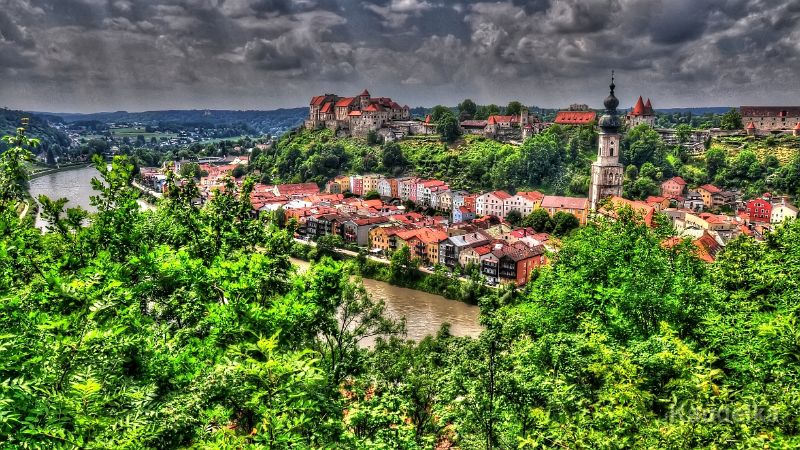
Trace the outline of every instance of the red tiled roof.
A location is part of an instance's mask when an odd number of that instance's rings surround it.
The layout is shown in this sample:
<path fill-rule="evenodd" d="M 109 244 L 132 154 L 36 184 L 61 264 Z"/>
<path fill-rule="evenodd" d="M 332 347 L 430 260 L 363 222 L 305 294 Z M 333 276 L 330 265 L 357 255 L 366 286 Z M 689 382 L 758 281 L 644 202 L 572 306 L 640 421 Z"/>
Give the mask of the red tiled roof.
<path fill-rule="evenodd" d="M 507 192 L 500 190 L 491 192 L 487 193 L 490 194 L 502 200 L 503 200 L 513 197 L 508 193 Z"/>
<path fill-rule="evenodd" d="M 594 121 L 596 117 L 596 113 L 593 111 L 559 111 L 556 116 L 555 123 L 560 124 L 587 124 Z"/>
<path fill-rule="evenodd" d="M 318 106 L 322 104 L 325 100 L 326 96 L 324 95 L 320 95 L 322 96 L 316 96 L 312 97 L 310 104 L 310 105 L 314 106 Z"/>
<path fill-rule="evenodd" d="M 424 123 L 428 124 L 431 123 L 432 117 L 431 119 L 431 115 L 426 115 L 424 122 Z"/>
<path fill-rule="evenodd" d="M 756 128 L 753 122 L 751 121 L 752 122 L 748 122 L 747 126 L 746 124 L 746 129 L 754 129 Z"/>
<path fill-rule="evenodd" d="M 366 108 L 365 107 L 363 111 L 368 112 L 377 112 L 382 110 L 382 107 L 379 105 L 374 104 L 370 104 Z"/>
<path fill-rule="evenodd" d="M 653 115 L 654 113 L 654 112 L 650 99 L 648 98 L 644 106 L 646 110 L 649 115 Z"/>
<path fill-rule="evenodd" d="M 473 250 L 480 256 L 482 256 L 491 252 L 492 250 L 492 246 L 488 245 L 484 245 L 482 246 L 474 247 Z"/>
<path fill-rule="evenodd" d="M 800 106 L 785 107 L 775 106 L 740 106 L 740 112 L 742 117 L 784 117 L 791 116 L 793 117 L 800 116 Z"/>
<path fill-rule="evenodd" d="M 646 108 L 643 102 L 643 100 L 641 96 L 639 96 L 637 101 L 634 107 L 631 112 L 631 115 L 636 116 L 642 116 L 646 114 Z"/>
<path fill-rule="evenodd" d="M 515 123 L 519 121 L 518 116 L 512 115 L 493 115 L 489 117 L 490 124 L 493 119 L 496 123 L 504 123 L 506 122 L 511 123 Z"/>
<path fill-rule="evenodd" d="M 277 185 L 276 187 L 280 195 L 307 194 L 315 194 L 319 193 L 319 187 L 314 183 L 301 183 L 297 184 L 289 184 Z"/>
<path fill-rule="evenodd" d="M 645 203 L 637 201 L 633 201 L 616 196 L 612 196 L 611 201 L 615 210 L 613 211 L 608 211 L 608 214 L 613 217 L 616 217 L 616 210 L 623 206 L 628 206 L 637 214 L 641 215 L 643 221 L 646 225 L 651 226 L 654 212 L 654 208 L 651 206 Z"/>
<path fill-rule="evenodd" d="M 588 206 L 588 198 L 553 196 L 544 196 L 541 205 L 542 208 L 555 208 L 572 209 L 585 210 Z"/>
<path fill-rule="evenodd" d="M 648 196 L 646 200 L 646 203 L 650 204 L 651 203 L 659 203 L 663 202 L 666 198 L 665 197 L 657 196 Z"/>
<path fill-rule="evenodd" d="M 378 224 L 388 222 L 388 218 L 380 216 L 378 217 L 370 217 L 355 219 L 352 221 L 357 225 L 361 226 L 366 225 Z"/>
<path fill-rule="evenodd" d="M 332 103 L 328 102 L 324 104 L 320 111 L 322 113 L 327 113 L 331 112 L 331 109 Z"/>
<path fill-rule="evenodd" d="M 709 184 L 706 184 L 701 186 L 697 189 L 703 189 L 711 193 L 718 193 L 722 191 L 717 187 L 713 185 Z"/>
<path fill-rule="evenodd" d="M 361 96 L 365 96 L 369 97 L 370 95 L 370 94 L 367 89 L 364 89 L 360 95 Z"/>
<path fill-rule="evenodd" d="M 349 113 L 348 116 L 360 116 L 362 115 L 361 111 L 357 110 L 356 110 Z"/>
<path fill-rule="evenodd" d="M 544 194 L 540 192 L 536 191 L 521 191 L 516 194 L 517 195 L 532 201 L 540 201 L 544 198 Z"/>
<path fill-rule="evenodd" d="M 493 115 L 489 117 L 487 123 L 491 125 L 495 125 L 497 123 L 495 119 L 495 115 L 494 117 Z"/>
<path fill-rule="evenodd" d="M 679 176 L 676 176 L 666 181 L 672 181 L 682 186 L 685 186 L 687 183 L 683 178 Z"/>
<path fill-rule="evenodd" d="M 343 98 L 337 101 L 335 105 L 337 107 L 348 107 L 355 101 L 355 97 L 346 97 L 348 98 Z"/>

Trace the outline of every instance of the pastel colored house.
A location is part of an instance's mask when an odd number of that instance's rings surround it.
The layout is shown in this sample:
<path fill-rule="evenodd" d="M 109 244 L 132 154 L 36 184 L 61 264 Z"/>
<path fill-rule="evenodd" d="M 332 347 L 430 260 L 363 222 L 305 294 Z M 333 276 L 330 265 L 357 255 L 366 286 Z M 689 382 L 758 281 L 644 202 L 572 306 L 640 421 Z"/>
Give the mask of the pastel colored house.
<path fill-rule="evenodd" d="M 677 176 L 669 179 L 661 183 L 660 193 L 662 197 L 671 198 L 682 197 L 686 193 L 687 183 L 682 177 Z"/>
<path fill-rule="evenodd" d="M 566 212 L 574 215 L 578 218 L 580 225 L 585 225 L 587 221 L 588 209 L 589 205 L 588 198 L 578 197 L 544 196 L 541 203 L 541 208 L 545 209 L 551 217 L 558 212 Z"/>

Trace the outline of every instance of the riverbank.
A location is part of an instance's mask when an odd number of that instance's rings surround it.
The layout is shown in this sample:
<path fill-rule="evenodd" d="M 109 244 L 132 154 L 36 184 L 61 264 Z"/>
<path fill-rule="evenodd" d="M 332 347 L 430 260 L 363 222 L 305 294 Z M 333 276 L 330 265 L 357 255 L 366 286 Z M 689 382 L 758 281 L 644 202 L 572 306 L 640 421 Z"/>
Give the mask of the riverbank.
<path fill-rule="evenodd" d="M 401 285 L 392 281 L 391 263 L 386 260 L 381 260 L 363 253 L 358 253 L 344 249 L 333 249 L 333 255 L 326 251 L 319 251 L 316 246 L 299 240 L 295 240 L 291 256 L 300 260 L 310 262 L 325 256 L 330 256 L 336 259 L 347 260 L 352 263 L 357 274 L 363 278 L 386 283 L 390 285 L 419 291 L 472 305 L 477 305 L 479 298 L 488 293 L 490 288 L 485 285 L 479 280 L 465 280 L 458 277 L 448 270 L 432 271 L 421 268 L 414 269 L 409 276 L 404 277 Z"/>
<path fill-rule="evenodd" d="M 78 163 L 76 164 L 64 165 L 56 168 L 46 169 L 38 172 L 30 173 L 30 180 L 57 173 L 62 172 L 73 170 L 82 169 L 90 167 L 94 164 L 91 163 Z"/>

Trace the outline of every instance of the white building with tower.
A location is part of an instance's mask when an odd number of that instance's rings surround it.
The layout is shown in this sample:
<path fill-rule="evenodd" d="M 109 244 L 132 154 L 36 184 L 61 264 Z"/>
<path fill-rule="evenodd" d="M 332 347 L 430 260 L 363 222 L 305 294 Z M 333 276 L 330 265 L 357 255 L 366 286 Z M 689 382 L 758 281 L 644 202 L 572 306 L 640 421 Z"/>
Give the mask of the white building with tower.
<path fill-rule="evenodd" d="M 597 123 L 600 128 L 597 159 L 592 165 L 589 197 L 591 210 L 597 210 L 602 200 L 609 197 L 622 195 L 623 175 L 623 165 L 619 162 L 620 146 L 620 137 L 619 130 L 621 123 L 617 110 L 619 102 L 614 93 L 615 85 L 612 71 L 612 81 L 610 85 L 610 93 L 604 102 L 606 110 Z"/>

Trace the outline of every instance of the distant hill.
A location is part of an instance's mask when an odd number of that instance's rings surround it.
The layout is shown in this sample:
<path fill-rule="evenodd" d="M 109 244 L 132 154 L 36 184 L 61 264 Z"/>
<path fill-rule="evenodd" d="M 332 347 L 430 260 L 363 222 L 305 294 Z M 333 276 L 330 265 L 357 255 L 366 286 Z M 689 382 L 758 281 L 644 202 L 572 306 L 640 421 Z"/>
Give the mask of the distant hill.
<path fill-rule="evenodd" d="M 40 113 L 48 117 L 55 116 L 68 123 L 90 121 L 96 121 L 104 123 L 130 123 L 134 122 L 146 125 L 157 125 L 167 123 L 196 123 L 211 124 L 215 126 L 223 125 L 246 124 L 255 130 L 262 133 L 278 134 L 301 124 L 307 114 L 308 108 L 285 108 L 267 111 L 249 110 L 173 110 L 134 112 L 121 111 L 84 114 L 74 113 Z"/>
<path fill-rule="evenodd" d="M 22 117 L 28 117 L 30 120 L 27 131 L 28 136 L 41 139 L 41 146 L 35 150 L 39 152 L 50 150 L 56 155 L 62 154 L 70 145 L 70 139 L 65 133 L 49 125 L 48 122 L 53 122 L 52 118 L 37 114 L 16 110 L 11 110 L 0 107 L 0 136 L 7 135 L 11 135 L 16 133 L 16 128 L 20 126 Z M 4 151 L 6 147 L 5 143 L 0 142 L 0 151 Z"/>

